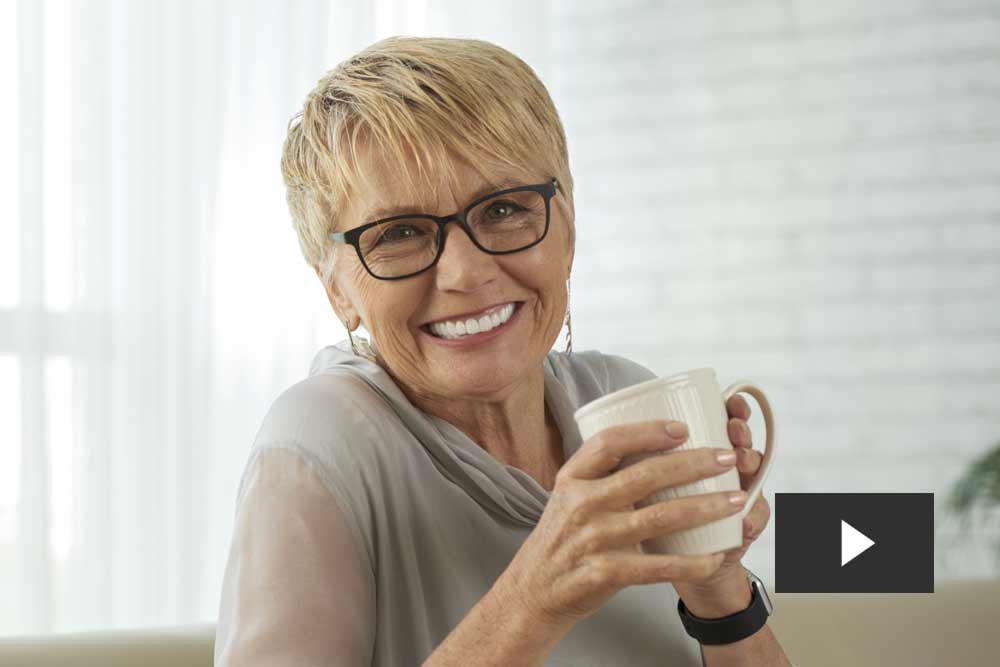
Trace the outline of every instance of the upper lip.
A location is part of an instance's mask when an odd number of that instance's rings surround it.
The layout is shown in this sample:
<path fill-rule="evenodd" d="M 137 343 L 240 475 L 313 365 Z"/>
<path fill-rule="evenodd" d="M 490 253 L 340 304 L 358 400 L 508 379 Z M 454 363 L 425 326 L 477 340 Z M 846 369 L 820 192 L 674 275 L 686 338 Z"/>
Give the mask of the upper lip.
<path fill-rule="evenodd" d="M 498 302 L 492 305 L 481 308 L 475 311 L 470 311 L 465 313 L 452 315 L 433 320 L 428 321 L 420 326 L 425 326 L 439 322 L 460 320 L 472 318 L 477 315 L 481 315 L 485 312 L 502 305 L 519 303 L 520 302 L 511 300 L 509 301 Z"/>

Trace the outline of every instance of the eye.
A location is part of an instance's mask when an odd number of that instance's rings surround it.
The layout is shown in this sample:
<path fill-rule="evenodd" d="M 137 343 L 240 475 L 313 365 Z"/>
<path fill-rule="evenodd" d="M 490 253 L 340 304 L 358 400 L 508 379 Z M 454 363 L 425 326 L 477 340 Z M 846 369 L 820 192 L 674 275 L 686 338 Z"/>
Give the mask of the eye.
<path fill-rule="evenodd" d="M 513 201 L 505 200 L 498 200 L 490 203 L 486 210 L 487 218 L 491 221 L 502 220 L 518 212 L 527 210 Z"/>
<path fill-rule="evenodd" d="M 424 234 L 423 230 L 409 223 L 399 223 L 390 225 L 382 231 L 375 244 L 402 242 L 418 238 Z"/>

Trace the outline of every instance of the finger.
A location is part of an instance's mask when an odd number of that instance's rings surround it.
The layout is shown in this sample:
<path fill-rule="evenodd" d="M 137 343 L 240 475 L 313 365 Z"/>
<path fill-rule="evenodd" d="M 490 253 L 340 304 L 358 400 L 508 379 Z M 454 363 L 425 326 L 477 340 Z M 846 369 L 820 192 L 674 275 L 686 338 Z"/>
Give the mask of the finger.
<path fill-rule="evenodd" d="M 746 446 L 740 445 L 734 447 L 737 457 L 737 470 L 739 475 L 740 483 L 742 489 L 748 490 L 752 484 L 761 467 L 764 458 L 762 453 L 753 449 L 752 444 Z"/>
<path fill-rule="evenodd" d="M 602 499 L 599 504 L 610 509 L 623 508 L 646 498 L 655 491 L 692 482 L 721 474 L 734 466 L 735 462 L 720 462 L 716 455 L 732 453 L 729 448 L 701 447 L 683 451 L 670 451 L 660 454 L 655 454 L 615 472 L 603 479 L 596 480 L 590 493 Z"/>
<path fill-rule="evenodd" d="M 758 537 L 766 527 L 771 515 L 770 506 L 766 499 L 762 494 L 754 504 L 750 511 L 743 520 L 743 528 L 744 536 L 752 541 Z"/>
<path fill-rule="evenodd" d="M 603 429 L 587 440 L 567 461 L 560 469 L 557 478 L 567 476 L 582 479 L 594 479 L 604 477 L 618 466 L 626 455 L 661 452 L 681 445 L 687 438 L 687 426 L 683 425 L 684 435 L 674 436 L 665 429 L 667 425 L 673 423 L 684 424 L 673 420 L 648 420 L 617 425 Z"/>
<path fill-rule="evenodd" d="M 752 447 L 752 433 L 747 423 L 741 418 L 735 417 L 728 420 L 727 428 L 729 437 L 734 446 L 741 447 Z"/>
<path fill-rule="evenodd" d="M 751 415 L 751 409 L 749 403 L 739 394 L 734 394 L 726 403 L 727 411 L 730 417 L 736 417 L 747 421 Z"/>
<path fill-rule="evenodd" d="M 672 498 L 632 511 L 616 512 L 599 520 L 597 526 L 604 546 L 617 547 L 668 534 L 717 520 L 736 513 L 742 508 L 743 502 L 733 503 L 729 499 L 732 492 L 727 491 Z"/>
<path fill-rule="evenodd" d="M 753 478 L 757 473 L 762 465 L 763 455 L 758 451 L 748 447 L 740 447 L 734 448 L 737 455 L 737 469 L 740 474 Z"/>
<path fill-rule="evenodd" d="M 676 581 L 698 582 L 707 579 L 718 570 L 724 559 L 724 552 L 701 555 L 648 554 L 626 552 L 614 552 L 594 556 L 586 561 L 586 565 L 581 571 L 590 581 L 601 587 L 620 589 L 630 585 Z"/>

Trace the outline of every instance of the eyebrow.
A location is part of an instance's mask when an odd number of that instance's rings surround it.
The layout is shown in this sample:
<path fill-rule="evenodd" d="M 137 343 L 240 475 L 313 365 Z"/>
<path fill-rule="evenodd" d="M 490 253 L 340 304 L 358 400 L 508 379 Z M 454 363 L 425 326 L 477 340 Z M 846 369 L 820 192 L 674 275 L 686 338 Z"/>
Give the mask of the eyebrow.
<path fill-rule="evenodd" d="M 366 224 L 370 222 L 403 213 L 418 214 L 424 213 L 418 207 L 407 205 L 389 205 L 385 206 L 376 206 L 369 209 L 362 215 L 360 224 Z M 475 191 L 468 201 L 473 201 L 497 191 L 522 185 L 520 179 L 505 178 L 496 183 L 489 183 Z"/>

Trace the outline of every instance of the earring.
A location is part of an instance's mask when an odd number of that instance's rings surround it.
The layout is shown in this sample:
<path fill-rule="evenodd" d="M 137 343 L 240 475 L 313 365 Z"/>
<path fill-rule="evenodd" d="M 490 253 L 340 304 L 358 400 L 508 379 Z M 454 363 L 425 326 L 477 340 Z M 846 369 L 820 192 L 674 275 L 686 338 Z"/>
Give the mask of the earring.
<path fill-rule="evenodd" d="M 572 340 L 571 323 L 570 300 L 570 280 L 568 277 L 567 282 L 567 309 L 565 322 L 566 324 L 566 347 L 565 351 L 568 355 L 572 353 Z"/>
<path fill-rule="evenodd" d="M 347 320 L 345 319 L 344 323 L 348 333 L 353 353 L 357 356 L 364 358 L 377 364 L 377 356 L 371 342 L 366 338 L 359 335 L 357 338 L 353 337 L 352 332 Z"/>
<path fill-rule="evenodd" d="M 352 335 L 352 331 L 349 324 L 349 322 L 346 318 L 344 322 L 351 344 L 352 352 L 357 356 L 361 356 L 358 351 L 356 344 Z"/>

